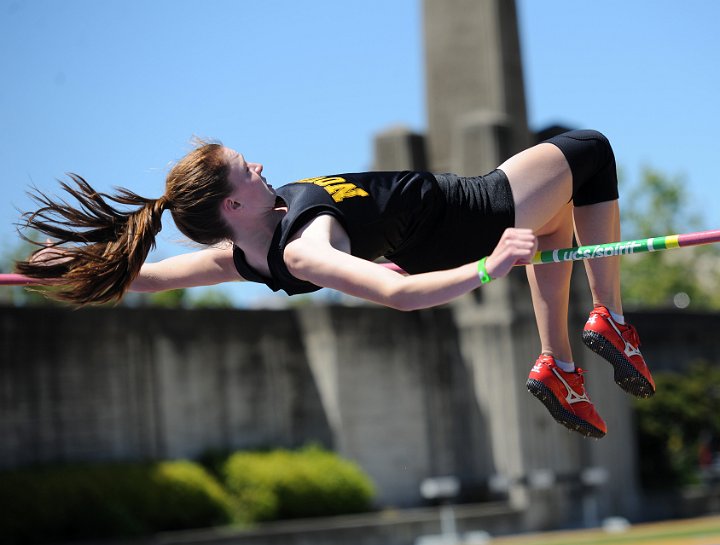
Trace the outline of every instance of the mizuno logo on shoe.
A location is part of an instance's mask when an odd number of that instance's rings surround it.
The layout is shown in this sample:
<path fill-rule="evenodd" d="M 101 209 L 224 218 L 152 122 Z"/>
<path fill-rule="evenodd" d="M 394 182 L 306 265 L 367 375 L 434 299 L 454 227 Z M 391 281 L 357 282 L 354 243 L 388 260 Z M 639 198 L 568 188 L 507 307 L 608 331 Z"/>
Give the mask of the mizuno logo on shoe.
<path fill-rule="evenodd" d="M 582 395 L 581 395 L 574 391 L 567 381 L 566 381 L 556 369 L 552 369 L 552 371 L 556 376 L 564 385 L 568 393 L 565 399 L 567 403 L 571 405 L 576 403 L 583 402 L 591 403 L 591 402 L 585 391 Z"/>
<path fill-rule="evenodd" d="M 535 363 L 531 371 L 532 372 L 538 373 L 541 372 L 542 368 L 542 364 L 540 363 Z"/>
<path fill-rule="evenodd" d="M 624 352 L 628 357 L 629 358 L 633 356 L 641 356 L 641 353 L 639 349 L 631 344 L 629 342 L 625 341 L 625 348 Z"/>
<path fill-rule="evenodd" d="M 624 339 L 621 332 L 615 323 L 613 319 L 608 319 L 608 322 L 612 327 L 618 335 L 625 343 L 625 347 L 624 351 L 625 355 L 629 358 L 633 356 L 642 356 L 640 351 L 638 347 L 630 343 Z"/>

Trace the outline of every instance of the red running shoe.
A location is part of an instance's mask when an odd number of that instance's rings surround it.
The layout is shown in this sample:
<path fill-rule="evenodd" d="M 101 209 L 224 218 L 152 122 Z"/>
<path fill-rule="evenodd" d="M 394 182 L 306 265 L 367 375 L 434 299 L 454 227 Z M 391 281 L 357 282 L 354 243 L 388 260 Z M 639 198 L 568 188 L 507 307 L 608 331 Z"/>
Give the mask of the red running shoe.
<path fill-rule="evenodd" d="M 639 398 L 648 398 L 655 394 L 655 383 L 639 349 L 640 343 L 639 337 L 634 327 L 628 324 L 620 325 L 614 320 L 606 307 L 597 305 L 591 312 L 583 332 L 583 341 L 589 348 L 612 364 L 614 368 L 614 380 L 625 391 Z"/>
<path fill-rule="evenodd" d="M 543 403 L 556 421 L 571 430 L 576 431 L 587 437 L 602 438 L 607 432 L 606 424 L 597 413 L 584 388 L 583 371 L 578 368 L 573 372 L 565 372 L 557 366 L 553 357 L 548 355 L 540 355 L 531 371 L 526 385 L 528 390 Z"/>

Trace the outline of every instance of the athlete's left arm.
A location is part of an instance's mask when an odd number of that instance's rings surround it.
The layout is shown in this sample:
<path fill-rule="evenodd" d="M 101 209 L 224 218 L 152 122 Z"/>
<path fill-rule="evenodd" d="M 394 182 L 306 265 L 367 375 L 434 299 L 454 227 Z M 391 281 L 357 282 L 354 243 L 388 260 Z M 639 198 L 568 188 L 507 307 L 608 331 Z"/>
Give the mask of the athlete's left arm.
<path fill-rule="evenodd" d="M 401 310 L 412 310 L 440 305 L 481 286 L 475 262 L 448 270 L 405 276 L 374 263 L 353 256 L 345 252 L 350 249 L 347 236 L 337 220 L 330 216 L 321 216 L 308 224 L 287 244 L 284 255 L 285 262 L 289 270 L 295 277 L 383 305 Z M 505 276 L 515 263 L 528 261 L 534 254 L 537 242 L 531 231 L 524 229 L 508 229 L 493 253 L 486 262 L 488 271 L 494 278 Z"/>

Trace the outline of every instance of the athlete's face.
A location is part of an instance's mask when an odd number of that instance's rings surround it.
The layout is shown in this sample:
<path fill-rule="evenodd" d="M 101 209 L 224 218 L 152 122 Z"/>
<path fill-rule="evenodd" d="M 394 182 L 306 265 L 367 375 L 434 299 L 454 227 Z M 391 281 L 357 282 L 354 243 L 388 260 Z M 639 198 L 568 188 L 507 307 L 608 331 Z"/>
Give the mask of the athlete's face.
<path fill-rule="evenodd" d="M 266 208 L 273 208 L 276 200 L 275 192 L 262 175 L 263 165 L 258 163 L 251 163 L 246 161 L 243 155 L 229 148 L 224 149 L 229 167 L 228 179 L 234 190 L 230 197 L 232 201 L 247 209 Z"/>

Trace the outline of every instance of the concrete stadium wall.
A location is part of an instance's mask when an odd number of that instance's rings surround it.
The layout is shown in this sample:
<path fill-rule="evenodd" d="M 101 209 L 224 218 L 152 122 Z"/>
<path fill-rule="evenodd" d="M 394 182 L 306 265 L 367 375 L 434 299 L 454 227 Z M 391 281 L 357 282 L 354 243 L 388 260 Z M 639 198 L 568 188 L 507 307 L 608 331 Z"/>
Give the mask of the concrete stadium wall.
<path fill-rule="evenodd" d="M 297 311 L 167 310 L 158 309 L 98 308 L 73 311 L 56 308 L 1 308 L 0 313 L 0 436 L 0 469 L 54 462 L 196 457 L 211 449 L 235 449 L 274 446 L 293 447 L 316 441 L 358 460 L 379 484 L 383 501 L 401 505 L 417 502 L 419 481 L 437 472 L 459 472 L 473 476 L 475 460 L 485 458 L 485 453 L 470 450 L 462 443 L 479 428 L 467 379 L 463 376 L 451 314 L 448 309 L 406 314 L 378 308 L 309 308 Z"/>
<path fill-rule="evenodd" d="M 311 440 L 330 445 L 331 435 L 303 348 L 296 318 L 292 312 L 179 311 L 152 309 L 98 308 L 73 311 L 56 308 L 3 308 L 0 312 L 0 341 L 2 348 L 0 410 L 0 467 L 15 467 L 34 463 L 100 460 L 195 457 L 207 449 L 229 449 L 274 445 L 295 446 Z"/>
<path fill-rule="evenodd" d="M 426 477 L 453 474 L 461 478 L 467 499 L 482 500 L 492 496 L 486 487 L 491 476 L 501 473 L 515 483 L 508 492 L 514 508 L 528 507 L 539 497 L 526 487 L 528 474 L 548 468 L 562 475 L 576 475 L 587 466 L 604 466 L 611 476 L 600 497 L 599 514 L 632 513 L 637 506 L 637 472 L 629 398 L 614 385 L 609 366 L 579 346 L 575 351 L 578 364 L 589 369 L 588 388 L 611 431 L 602 441 L 587 441 L 557 425 L 523 387 L 539 346 L 523 275 L 513 275 L 506 281 L 487 286 L 479 301 L 471 296 L 451 306 L 406 314 L 376 307 L 310 307 L 272 311 L 97 308 L 74 311 L 56 308 L 0 308 L 0 469 L 43 463 L 195 457 L 209 450 L 301 445 L 316 441 L 358 462 L 376 482 L 381 506 L 422 506 L 419 484 Z M 701 333 L 719 329 L 720 315 L 695 315 L 684 312 L 681 317 L 642 313 L 631 315 L 641 332 L 648 360 L 661 368 L 719 354 L 720 338 Z M 536 526 L 560 522 L 561 512 L 580 517 L 577 487 L 560 486 L 543 494 Z M 572 328 L 581 329 L 586 309 L 581 305 L 571 315 Z"/>
<path fill-rule="evenodd" d="M 419 503 L 419 483 L 427 476 L 454 473 L 471 480 L 483 479 L 489 453 L 483 423 L 460 355 L 451 309 L 404 313 L 379 308 L 311 307 L 295 310 L 262 311 L 93 308 L 74 311 L 57 308 L 7 308 L 0 308 L 0 469 L 44 463 L 196 457 L 208 451 L 278 446 L 293 447 L 316 441 L 358 461 L 379 485 L 381 503 L 403 506 Z"/>

